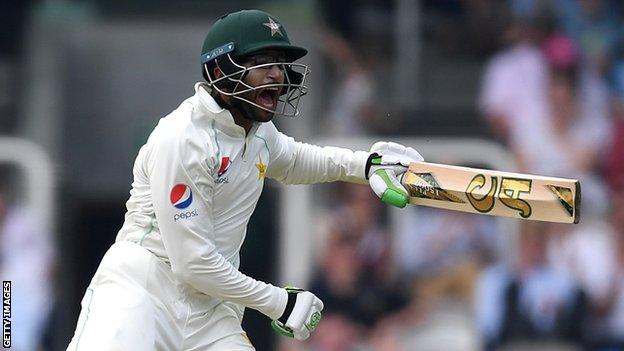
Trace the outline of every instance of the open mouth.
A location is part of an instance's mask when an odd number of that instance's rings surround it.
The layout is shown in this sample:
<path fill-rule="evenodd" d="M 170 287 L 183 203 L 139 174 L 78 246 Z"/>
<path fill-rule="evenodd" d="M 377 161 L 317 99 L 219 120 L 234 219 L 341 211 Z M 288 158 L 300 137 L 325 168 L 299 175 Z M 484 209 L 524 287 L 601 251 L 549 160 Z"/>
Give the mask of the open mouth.
<path fill-rule="evenodd" d="M 256 103 L 260 106 L 267 109 L 272 110 L 276 109 L 279 96 L 279 87 L 269 87 L 271 88 L 266 88 L 259 91 L 256 98 Z"/>

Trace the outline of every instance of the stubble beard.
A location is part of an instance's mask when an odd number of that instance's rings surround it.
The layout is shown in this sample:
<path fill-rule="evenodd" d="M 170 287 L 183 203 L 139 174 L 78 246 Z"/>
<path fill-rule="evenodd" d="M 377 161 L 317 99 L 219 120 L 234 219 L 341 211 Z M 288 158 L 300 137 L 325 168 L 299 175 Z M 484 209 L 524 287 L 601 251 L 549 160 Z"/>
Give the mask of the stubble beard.
<path fill-rule="evenodd" d="M 275 114 L 271 112 L 266 111 L 247 102 L 237 99 L 233 99 L 232 107 L 240 109 L 239 110 L 245 118 L 252 121 L 264 123 L 271 121 Z M 243 95 L 242 97 L 250 101 L 255 101 L 256 97 L 256 93 L 252 92 Z"/>

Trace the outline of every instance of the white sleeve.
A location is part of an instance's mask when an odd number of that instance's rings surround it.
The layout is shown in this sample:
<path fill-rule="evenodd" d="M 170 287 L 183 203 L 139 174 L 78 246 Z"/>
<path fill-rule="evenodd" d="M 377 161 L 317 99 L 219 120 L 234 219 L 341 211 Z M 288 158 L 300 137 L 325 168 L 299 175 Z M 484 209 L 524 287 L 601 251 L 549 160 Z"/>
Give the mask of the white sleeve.
<path fill-rule="evenodd" d="M 307 184 L 337 181 L 343 181 L 363 184 L 367 183 L 365 175 L 365 166 L 370 152 L 360 151 L 353 151 L 345 148 L 335 147 L 324 147 L 298 142 L 278 131 L 272 123 L 268 126 L 270 134 L 267 139 L 270 155 L 270 160 L 267 170 L 267 177 L 275 179 L 285 184 Z"/>
<path fill-rule="evenodd" d="M 215 298 L 234 302 L 257 310 L 273 319 L 279 318 L 286 307 L 287 295 L 286 290 L 254 279 L 243 274 L 219 253 L 214 243 L 213 217 L 212 204 L 214 181 L 206 147 L 199 142 L 188 138 L 163 135 L 159 138 L 153 135 L 155 140 L 148 158 L 152 199 L 161 236 L 175 276 L 200 291 Z M 173 206 L 169 195 L 176 184 L 183 184 L 190 188 L 192 198 L 190 205 L 182 210 Z M 185 218 L 180 218 L 180 213 L 191 213 Z"/>

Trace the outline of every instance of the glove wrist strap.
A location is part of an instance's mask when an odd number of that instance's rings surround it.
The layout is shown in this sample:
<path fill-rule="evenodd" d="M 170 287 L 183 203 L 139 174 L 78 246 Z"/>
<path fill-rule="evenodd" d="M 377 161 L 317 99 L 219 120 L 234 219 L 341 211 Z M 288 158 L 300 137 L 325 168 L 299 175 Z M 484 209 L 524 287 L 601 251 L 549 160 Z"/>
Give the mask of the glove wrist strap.
<path fill-rule="evenodd" d="M 288 292 L 288 298 L 287 302 L 286 307 L 282 315 L 278 320 L 280 322 L 285 325 L 288 319 L 294 308 L 296 302 L 297 294 L 295 293 Z"/>
<path fill-rule="evenodd" d="M 367 160 L 365 167 L 365 177 L 368 181 L 369 177 L 370 169 L 373 164 L 373 160 L 377 158 L 380 158 L 380 155 L 374 152 L 370 154 Z"/>

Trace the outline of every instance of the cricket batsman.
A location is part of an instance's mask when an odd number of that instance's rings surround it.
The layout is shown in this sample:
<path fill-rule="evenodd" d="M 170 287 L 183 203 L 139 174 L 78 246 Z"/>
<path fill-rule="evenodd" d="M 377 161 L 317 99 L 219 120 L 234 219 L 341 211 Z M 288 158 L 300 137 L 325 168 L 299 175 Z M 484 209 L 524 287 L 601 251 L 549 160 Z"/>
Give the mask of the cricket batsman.
<path fill-rule="evenodd" d="M 241 326 L 244 308 L 253 308 L 264 314 L 280 334 L 300 340 L 307 339 L 321 320 L 322 301 L 312 293 L 301 289 L 278 287 L 249 277 L 239 271 L 239 251 L 245 238 L 247 225 L 261 193 L 265 178 L 275 179 L 285 184 L 307 184 L 335 181 L 370 183 L 374 191 L 383 201 L 402 207 L 407 201 L 407 192 L 398 181 L 411 161 L 423 161 L 415 150 L 394 143 L 377 142 L 369 152 L 311 145 L 299 142 L 279 132 L 271 121 L 274 115 L 297 115 L 299 100 L 306 92 L 307 66 L 294 62 L 306 55 L 307 50 L 291 44 L 285 29 L 276 17 L 258 10 L 244 10 L 221 17 L 211 28 L 204 41 L 201 58 L 204 81 L 195 85 L 195 93 L 159 122 L 138 154 L 133 169 L 134 178 L 124 223 L 111 247 L 104 256 L 82 299 L 82 309 L 68 350 L 90 351 L 103 350 L 168 350 L 248 351 L 254 349 Z"/>

